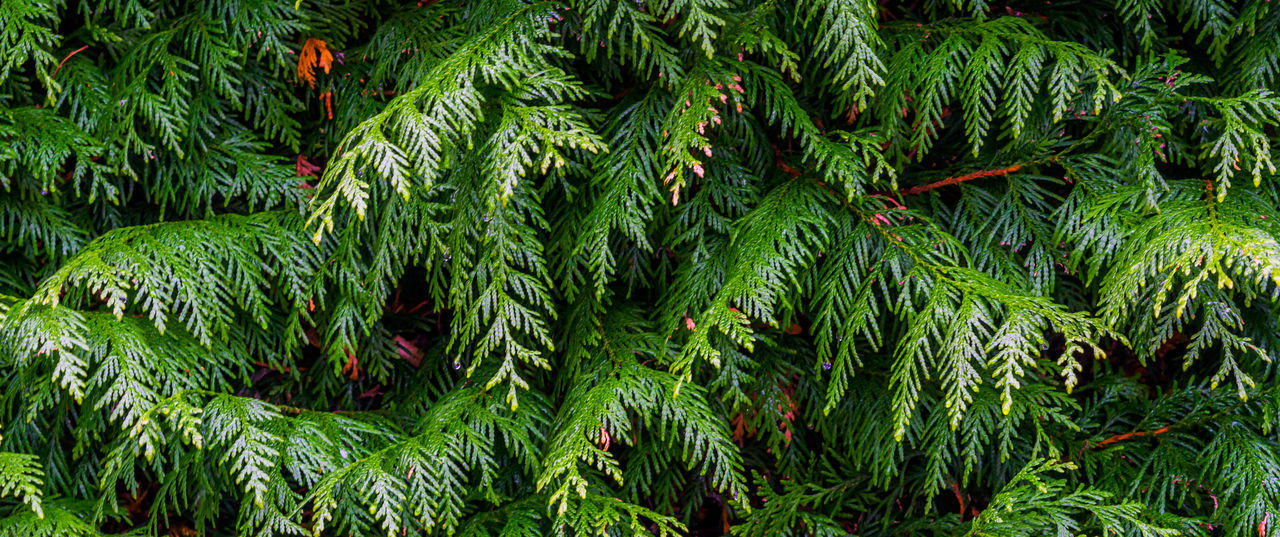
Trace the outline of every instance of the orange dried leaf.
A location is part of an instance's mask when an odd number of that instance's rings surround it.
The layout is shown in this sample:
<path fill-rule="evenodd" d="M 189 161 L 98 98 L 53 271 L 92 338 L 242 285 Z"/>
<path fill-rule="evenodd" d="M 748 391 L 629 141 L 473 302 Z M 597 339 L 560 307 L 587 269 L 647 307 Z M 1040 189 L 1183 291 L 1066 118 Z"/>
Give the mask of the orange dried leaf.
<path fill-rule="evenodd" d="M 299 55 L 299 61 L 297 71 L 299 79 L 307 82 L 309 86 L 314 88 L 316 80 L 315 69 L 319 65 L 327 75 L 332 67 L 333 56 L 324 40 L 313 38 L 307 38 Z"/>

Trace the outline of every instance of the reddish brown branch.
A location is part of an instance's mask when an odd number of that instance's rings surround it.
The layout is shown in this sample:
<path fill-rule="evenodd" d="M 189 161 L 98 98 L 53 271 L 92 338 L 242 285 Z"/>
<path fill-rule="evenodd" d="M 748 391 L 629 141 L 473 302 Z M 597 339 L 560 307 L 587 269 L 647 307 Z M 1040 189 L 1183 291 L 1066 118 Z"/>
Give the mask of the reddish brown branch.
<path fill-rule="evenodd" d="M 1151 431 L 1137 431 L 1116 435 L 1103 440 L 1094 446 L 1103 446 L 1123 441 L 1131 438 L 1149 436 L 1155 436 L 1169 432 L 1170 428 L 1167 426 Z"/>
<path fill-rule="evenodd" d="M 902 196 L 908 196 L 923 193 L 934 189 L 957 184 L 981 178 L 1004 175 L 1015 172 L 1021 168 L 1021 164 L 1015 164 L 1006 168 L 990 170 L 982 170 L 959 176 L 951 177 L 935 182 L 908 188 L 900 188 L 896 193 Z M 891 192 L 883 191 L 869 194 L 873 197 L 878 197 L 888 200 L 899 209 L 906 209 L 893 196 Z"/>
<path fill-rule="evenodd" d="M 960 176 L 951 177 L 935 182 L 908 188 L 899 189 L 899 193 L 905 196 L 920 194 L 935 189 L 961 183 L 981 178 L 1004 175 L 1018 171 L 1021 167 L 1018 163 L 1006 168 L 991 170 L 982 170 L 973 172 Z"/>
<path fill-rule="evenodd" d="M 49 78 L 55 78 L 61 68 L 70 58 L 89 47 L 89 45 L 85 45 L 68 54 L 57 66 L 52 74 Z"/>

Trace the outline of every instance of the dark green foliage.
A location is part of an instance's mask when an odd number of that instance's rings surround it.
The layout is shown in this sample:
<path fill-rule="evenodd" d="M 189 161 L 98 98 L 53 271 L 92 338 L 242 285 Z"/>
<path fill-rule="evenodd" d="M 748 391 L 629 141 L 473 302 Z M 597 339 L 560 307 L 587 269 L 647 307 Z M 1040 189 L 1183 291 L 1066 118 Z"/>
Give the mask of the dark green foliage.
<path fill-rule="evenodd" d="M 1280 134 L 1280 9 L 1267 0 L 923 2 L 694 0 L 586 1 L 180 0 L 0 0 L 0 537 L 129 535 L 372 536 L 698 535 L 777 536 L 1280 535 L 1280 392 L 1272 360 L 1280 355 L 1280 193 L 1273 146 Z"/>

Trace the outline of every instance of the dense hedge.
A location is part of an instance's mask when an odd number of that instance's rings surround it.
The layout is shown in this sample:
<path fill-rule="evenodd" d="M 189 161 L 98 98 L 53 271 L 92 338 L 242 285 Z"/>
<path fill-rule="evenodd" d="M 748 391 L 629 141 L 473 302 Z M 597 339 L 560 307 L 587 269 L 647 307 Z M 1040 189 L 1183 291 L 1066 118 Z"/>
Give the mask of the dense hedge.
<path fill-rule="evenodd" d="M 1280 535 L 1280 400 L 1272 360 L 1280 351 L 1280 188 L 1272 160 L 1280 108 L 1280 12 L 1269 0 L 1059 0 L 989 4 L 982 0 L 767 1 L 0 0 L 0 537 L 128 535 L 722 535 Z"/>

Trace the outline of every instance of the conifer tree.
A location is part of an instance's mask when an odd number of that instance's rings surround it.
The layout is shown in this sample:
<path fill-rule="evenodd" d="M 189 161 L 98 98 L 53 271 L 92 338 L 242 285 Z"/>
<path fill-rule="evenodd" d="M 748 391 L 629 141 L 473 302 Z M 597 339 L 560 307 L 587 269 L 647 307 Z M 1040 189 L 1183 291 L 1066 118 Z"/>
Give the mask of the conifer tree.
<path fill-rule="evenodd" d="M 1280 183 L 1273 144 L 1280 139 L 1280 8 L 1267 0 L 884 1 L 604 0 L 0 0 L 0 537 L 179 536 L 781 536 L 1280 535 L 1280 323 Z"/>

